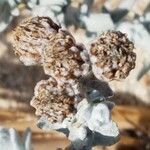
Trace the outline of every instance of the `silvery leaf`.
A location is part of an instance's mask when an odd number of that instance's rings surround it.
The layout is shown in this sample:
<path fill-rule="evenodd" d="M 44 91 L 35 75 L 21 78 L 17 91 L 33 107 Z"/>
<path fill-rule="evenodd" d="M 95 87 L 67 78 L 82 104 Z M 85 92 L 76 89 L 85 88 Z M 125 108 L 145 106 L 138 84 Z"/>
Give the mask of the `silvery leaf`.
<path fill-rule="evenodd" d="M 94 105 L 89 104 L 84 98 L 84 100 L 80 102 L 77 108 L 77 110 L 78 110 L 74 120 L 70 125 L 68 129 L 69 129 L 69 138 L 72 142 L 71 146 L 72 146 L 76 149 L 80 149 L 84 147 L 86 149 L 91 149 L 92 146 L 99 145 L 109 145 L 113 144 L 119 140 L 119 131 L 117 126 L 116 123 L 111 120 L 111 110 L 114 105 L 113 103 L 108 101 L 99 103 L 100 104 L 92 104 Z"/>
<path fill-rule="evenodd" d="M 1 127 L 0 130 L 0 149 L 3 150 L 11 150 L 9 149 L 14 150 L 31 150 L 31 133 L 30 129 L 26 129 L 25 134 L 24 132 L 23 142 L 19 135 L 17 131 L 15 129 L 11 128 L 9 129 Z"/>
<path fill-rule="evenodd" d="M 111 18 L 109 14 L 104 14 L 98 13 L 100 14 L 96 13 L 90 13 L 90 14 L 91 15 L 87 16 L 84 15 L 79 18 L 85 23 L 85 24 L 88 31 L 97 33 L 99 34 L 104 31 L 114 29 L 114 25 Z M 98 20 L 100 21 L 97 21 Z"/>

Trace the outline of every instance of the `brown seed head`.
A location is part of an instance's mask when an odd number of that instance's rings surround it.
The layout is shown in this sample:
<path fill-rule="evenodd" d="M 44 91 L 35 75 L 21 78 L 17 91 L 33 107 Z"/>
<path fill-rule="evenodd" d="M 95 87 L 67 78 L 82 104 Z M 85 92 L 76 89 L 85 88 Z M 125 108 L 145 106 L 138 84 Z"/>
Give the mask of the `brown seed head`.
<path fill-rule="evenodd" d="M 74 38 L 73 37 L 69 32 L 63 30 L 59 30 L 57 34 L 49 39 L 49 44 L 45 51 L 44 52 L 44 64 L 43 62 L 44 69 L 46 74 L 50 75 L 56 79 L 58 81 L 66 81 L 70 79 L 74 79 L 82 74 L 83 69 L 84 70 L 82 65 L 85 63 L 81 57 L 81 55 L 79 55 L 83 52 L 83 48 L 77 45 Z"/>
<path fill-rule="evenodd" d="M 100 79 L 103 77 L 109 80 L 118 79 L 122 79 L 127 77 L 129 73 L 135 66 L 136 54 L 133 52 L 134 46 L 132 42 L 128 40 L 127 36 L 124 34 L 118 31 L 107 31 L 109 32 L 104 32 L 96 41 L 92 43 L 90 49 L 89 54 L 90 52 L 90 57 L 92 65 L 92 69 L 95 76 L 99 79 Z"/>
<path fill-rule="evenodd" d="M 47 46 L 49 42 L 49 38 L 50 38 L 55 35 L 60 27 L 51 20 L 50 18 L 46 17 L 33 17 L 35 18 L 31 18 L 24 20 L 14 31 L 13 37 L 14 36 L 13 42 L 14 50 L 17 55 L 19 55 L 21 61 L 26 65 L 31 65 L 35 64 L 43 62 L 42 61 L 42 59 L 41 55 L 43 52 L 43 51 Z"/>
<path fill-rule="evenodd" d="M 68 96 L 64 89 L 60 87 L 58 87 L 57 83 L 54 79 L 50 78 L 49 80 L 43 80 L 38 83 L 35 88 L 35 95 L 31 101 L 31 105 L 36 109 L 36 115 L 46 117 L 49 121 L 50 123 L 54 123 L 58 122 L 61 123 L 65 118 L 70 117 L 74 114 L 76 110 L 74 107 L 75 102 L 73 97 Z"/>

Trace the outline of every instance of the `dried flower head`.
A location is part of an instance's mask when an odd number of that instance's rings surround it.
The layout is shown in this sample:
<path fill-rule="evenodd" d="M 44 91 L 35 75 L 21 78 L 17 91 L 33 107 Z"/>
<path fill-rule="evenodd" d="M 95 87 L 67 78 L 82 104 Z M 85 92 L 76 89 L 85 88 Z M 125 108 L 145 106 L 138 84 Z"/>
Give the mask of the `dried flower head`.
<path fill-rule="evenodd" d="M 56 79 L 57 81 L 61 81 L 64 82 L 70 79 L 74 79 L 79 76 L 83 74 L 82 73 L 84 70 L 84 64 L 85 62 L 80 54 L 83 53 L 84 47 L 82 46 L 77 45 L 74 38 L 73 37 L 70 33 L 64 30 L 60 29 L 57 34 L 49 39 L 49 44 L 45 51 L 44 52 L 44 64 L 43 62 L 44 69 L 46 74 L 50 75 Z"/>
<path fill-rule="evenodd" d="M 33 17 L 35 18 L 31 18 L 27 19 L 20 24 L 14 31 L 14 37 L 13 42 L 14 50 L 17 55 L 19 55 L 21 61 L 26 65 L 31 65 L 35 64 L 40 63 L 42 62 L 42 58 L 41 56 L 43 52 L 43 51 L 47 46 L 49 42 L 49 38 L 53 37 L 60 27 L 51 20 L 50 18 L 46 17 Z"/>
<path fill-rule="evenodd" d="M 136 56 L 134 52 L 133 53 L 134 46 L 132 42 L 128 40 L 126 34 L 124 34 L 118 31 L 109 31 L 101 34 L 101 36 L 94 42 L 91 45 L 89 52 L 91 56 L 90 59 L 91 59 L 92 67 L 93 72 L 95 76 L 99 79 L 100 79 L 103 77 L 110 80 L 117 79 L 122 79 L 127 77 L 129 73 L 135 66 L 135 62 Z"/>
<path fill-rule="evenodd" d="M 74 107 L 75 102 L 74 97 L 68 96 L 64 89 L 58 86 L 57 82 L 53 79 L 51 78 L 47 80 L 43 80 L 38 83 L 35 88 L 35 95 L 31 101 L 31 105 L 36 109 L 36 115 L 40 116 L 45 117 L 49 120 L 50 123 L 54 123 L 58 122 L 61 123 L 67 116 L 68 118 L 70 117 L 74 114 L 76 110 Z"/>

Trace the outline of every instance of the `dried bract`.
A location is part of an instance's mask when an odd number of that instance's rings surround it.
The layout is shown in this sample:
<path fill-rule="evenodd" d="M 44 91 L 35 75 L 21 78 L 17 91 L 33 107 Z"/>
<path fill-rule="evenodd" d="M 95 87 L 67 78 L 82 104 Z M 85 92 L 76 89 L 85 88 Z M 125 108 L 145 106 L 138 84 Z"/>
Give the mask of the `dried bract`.
<path fill-rule="evenodd" d="M 47 46 L 49 42 L 49 38 L 53 37 L 60 27 L 51 20 L 50 18 L 46 17 L 33 17 L 35 18 L 31 18 L 27 19 L 20 24 L 14 31 L 14 36 L 13 42 L 14 50 L 17 55 L 19 55 L 21 61 L 26 65 L 33 65 L 38 63 L 42 63 L 42 56 L 43 51 Z"/>
<path fill-rule="evenodd" d="M 50 123 L 54 123 L 58 122 L 60 123 L 67 117 L 71 117 L 75 112 L 76 111 L 74 107 L 75 102 L 74 97 L 72 97 L 68 96 L 64 89 L 58 86 L 57 82 L 53 79 L 51 78 L 47 80 L 43 80 L 38 83 L 35 88 L 35 95 L 31 101 L 31 105 L 35 108 L 36 108 L 36 115 L 40 116 L 45 117 L 49 120 Z"/>
<path fill-rule="evenodd" d="M 132 42 L 128 40 L 127 36 L 124 34 L 118 31 L 107 31 L 109 32 L 104 32 L 96 41 L 92 43 L 89 52 L 91 57 L 90 57 L 92 64 L 92 69 L 95 76 L 99 79 L 104 78 L 109 80 L 118 79 L 122 79 L 127 77 L 129 73 L 135 66 L 135 62 L 136 56 L 134 52 L 133 53 L 134 46 Z"/>

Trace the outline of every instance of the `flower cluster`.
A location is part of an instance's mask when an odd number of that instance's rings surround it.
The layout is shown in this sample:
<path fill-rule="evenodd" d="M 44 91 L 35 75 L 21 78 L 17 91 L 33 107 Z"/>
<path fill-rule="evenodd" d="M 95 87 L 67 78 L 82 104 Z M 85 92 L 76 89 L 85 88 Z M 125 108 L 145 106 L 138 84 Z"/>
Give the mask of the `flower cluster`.
<path fill-rule="evenodd" d="M 70 140 L 76 142 L 81 140 L 84 144 L 81 147 L 87 146 L 87 140 L 89 148 L 92 147 L 96 141 L 95 136 L 98 135 L 101 144 L 106 145 L 114 143 L 118 138 L 119 132 L 116 124 L 111 119 L 111 111 L 114 105 L 106 99 L 114 95 L 109 85 L 101 79 L 109 80 L 126 78 L 129 73 L 135 66 L 135 54 L 133 51 L 134 47 L 133 43 L 129 41 L 126 35 L 118 31 L 109 31 L 102 34 L 96 41 L 91 43 L 91 45 L 88 50 L 83 44 L 78 44 L 70 33 L 56 24 L 48 17 L 35 17 L 23 21 L 14 31 L 14 39 L 13 44 L 15 53 L 19 55 L 21 61 L 26 65 L 38 64 L 43 66 L 45 73 L 50 76 L 48 80 L 43 80 L 38 83 L 35 88 L 35 94 L 30 104 L 36 109 L 36 115 L 40 116 L 38 124 L 39 127 L 45 129 L 55 129 L 63 132 L 68 136 Z M 95 140 L 90 140 L 91 138 Z M 106 143 L 104 139 L 106 139 Z"/>

